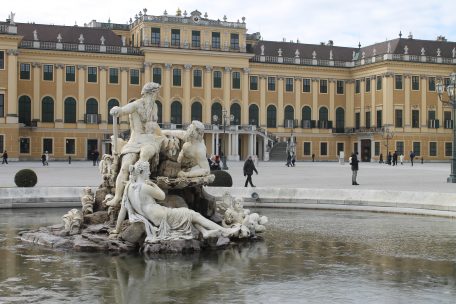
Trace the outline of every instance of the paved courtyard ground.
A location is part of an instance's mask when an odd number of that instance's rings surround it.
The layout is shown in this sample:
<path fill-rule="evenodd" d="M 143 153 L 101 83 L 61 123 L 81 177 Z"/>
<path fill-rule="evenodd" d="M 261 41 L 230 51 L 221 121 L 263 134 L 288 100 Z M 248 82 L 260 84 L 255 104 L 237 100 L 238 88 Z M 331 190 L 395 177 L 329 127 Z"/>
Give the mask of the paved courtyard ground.
<path fill-rule="evenodd" d="M 351 186 L 351 170 L 347 162 L 343 165 L 335 162 L 298 162 L 295 167 L 287 167 L 281 162 L 259 162 L 257 168 L 260 174 L 252 176 L 254 184 L 259 187 L 311 188 L 334 189 L 376 189 L 400 191 L 414 191 L 437 192 L 456 193 L 456 184 L 450 184 L 445 181 L 450 172 L 450 163 L 418 163 L 412 167 L 409 162 L 395 167 L 383 164 L 373 163 L 360 163 L 360 170 L 358 174 L 358 182 L 360 186 Z M 50 162 L 49 166 L 43 167 L 40 162 L 11 162 L 7 165 L 0 165 L 0 187 L 15 187 L 14 176 L 17 171 L 23 168 L 31 168 L 38 174 L 38 187 L 55 186 L 97 186 L 101 182 L 97 167 L 92 166 L 92 162 L 76 161 L 70 165 L 66 162 Z M 228 162 L 229 172 L 233 178 L 234 186 L 239 187 L 244 186 L 244 178 L 242 170 L 243 162 Z"/>

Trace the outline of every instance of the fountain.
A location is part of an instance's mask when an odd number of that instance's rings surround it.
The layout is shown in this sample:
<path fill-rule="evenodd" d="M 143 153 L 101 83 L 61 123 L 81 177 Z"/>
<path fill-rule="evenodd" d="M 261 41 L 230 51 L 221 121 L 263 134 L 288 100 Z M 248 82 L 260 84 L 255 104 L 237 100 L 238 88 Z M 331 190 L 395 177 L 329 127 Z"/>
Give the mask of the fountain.
<path fill-rule="evenodd" d="M 86 188 L 81 198 L 82 210 L 73 209 L 63 216 L 63 224 L 56 225 L 22 233 L 21 240 L 52 247 L 71 249 L 82 251 L 141 251 L 148 254 L 161 253 L 180 253 L 198 251 L 205 248 L 222 248 L 242 242 L 262 239 L 257 235 L 265 230 L 266 218 L 243 208 L 242 199 L 233 197 L 227 192 L 219 203 L 204 194 L 204 187 L 214 181 L 206 156 L 206 147 L 204 141 L 204 124 L 194 120 L 186 130 L 162 130 L 158 124 L 157 106 L 155 102 L 160 88 L 158 84 L 150 82 L 144 85 L 141 98 L 121 107 L 113 107 L 110 112 L 113 117 L 113 134 L 112 138 L 113 155 L 104 155 L 99 167 L 103 181 L 94 194 L 90 188 Z M 128 141 L 119 138 L 117 128 L 117 117 L 128 114 L 130 122 L 130 137 Z"/>

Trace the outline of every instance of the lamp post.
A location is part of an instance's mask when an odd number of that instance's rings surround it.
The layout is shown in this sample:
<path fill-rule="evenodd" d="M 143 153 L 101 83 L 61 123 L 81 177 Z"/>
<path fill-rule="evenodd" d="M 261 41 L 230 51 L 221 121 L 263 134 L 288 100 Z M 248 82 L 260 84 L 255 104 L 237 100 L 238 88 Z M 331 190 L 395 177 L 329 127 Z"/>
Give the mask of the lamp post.
<path fill-rule="evenodd" d="M 385 145 L 387 150 L 385 155 L 386 159 L 388 159 L 389 151 L 389 140 L 393 138 L 394 136 L 394 132 L 389 128 L 390 127 L 385 125 L 383 128 L 383 133 L 382 135 L 383 139 L 386 139 L 386 145 Z"/>
<path fill-rule="evenodd" d="M 228 112 L 226 109 L 222 109 L 223 128 L 223 141 L 224 139 L 223 148 L 223 154 L 221 157 L 221 158 L 223 165 L 222 169 L 224 170 L 228 170 L 226 152 L 226 144 L 227 142 L 225 134 L 226 132 L 226 124 L 228 116 Z M 230 121 L 233 121 L 234 119 L 234 115 L 230 115 Z"/>
<path fill-rule="evenodd" d="M 451 105 L 453 114 L 452 119 L 453 117 L 453 134 L 452 151 L 451 168 L 451 172 L 447 180 L 448 183 L 456 183 L 456 146 L 455 148 L 456 140 L 456 126 L 455 122 L 456 114 L 456 73 L 450 73 L 450 80 L 449 84 L 445 87 L 445 85 L 440 81 L 437 83 L 436 88 L 438 95 L 440 101 L 444 104 Z M 443 94 L 446 89 L 449 99 L 447 100 L 443 100 Z"/>

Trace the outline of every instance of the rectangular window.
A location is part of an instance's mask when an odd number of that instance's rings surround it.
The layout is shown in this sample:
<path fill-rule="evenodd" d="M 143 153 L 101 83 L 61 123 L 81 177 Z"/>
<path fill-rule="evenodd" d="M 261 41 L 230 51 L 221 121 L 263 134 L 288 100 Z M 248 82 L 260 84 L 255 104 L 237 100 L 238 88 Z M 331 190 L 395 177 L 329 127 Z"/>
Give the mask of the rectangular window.
<path fill-rule="evenodd" d="M 358 80 L 355 80 L 355 94 L 359 94 L 360 92 L 360 80 L 356 79 Z"/>
<path fill-rule="evenodd" d="M 220 37 L 220 32 L 212 32 L 212 48 L 215 49 L 220 49 L 221 44 Z"/>
<path fill-rule="evenodd" d="M 412 90 L 417 91 L 419 90 L 419 76 L 412 76 Z"/>
<path fill-rule="evenodd" d="M 395 75 L 395 89 L 398 90 L 402 90 L 403 88 L 403 80 L 402 75 Z"/>
<path fill-rule="evenodd" d="M 240 89 L 240 72 L 232 72 L 232 88 L 235 89 Z"/>
<path fill-rule="evenodd" d="M 432 156 L 437 156 L 437 142 L 429 142 L 429 155 Z"/>
<path fill-rule="evenodd" d="M 414 152 L 416 156 L 420 156 L 421 154 L 421 147 L 420 142 L 413 142 L 413 152 Z"/>
<path fill-rule="evenodd" d="M 371 113 L 372 112 L 369 111 L 365 112 L 365 126 L 366 128 L 370 128 L 371 126 Z"/>
<path fill-rule="evenodd" d="M 311 155 L 311 142 L 304 142 L 303 145 L 304 145 L 303 148 L 303 153 L 304 155 L 309 156 Z"/>
<path fill-rule="evenodd" d="M 404 142 L 402 141 L 397 141 L 396 144 L 396 148 L 395 150 L 397 151 L 398 155 L 402 155 L 400 154 L 404 155 Z"/>
<path fill-rule="evenodd" d="M 344 94 L 344 81 L 338 80 L 337 83 L 337 94 Z"/>
<path fill-rule="evenodd" d="M 160 28 L 152 28 L 151 31 L 151 44 L 155 46 L 159 46 L 160 44 L 161 37 L 160 32 Z"/>
<path fill-rule="evenodd" d="M 202 70 L 196 69 L 194 70 L 193 71 L 193 86 L 196 87 L 202 87 Z"/>
<path fill-rule="evenodd" d="M 381 90 L 382 88 L 382 78 L 381 76 L 377 76 L 376 79 L 376 90 Z"/>
<path fill-rule="evenodd" d="M 446 88 L 450 83 L 450 78 L 446 77 L 444 79 L 444 84 Z"/>
<path fill-rule="evenodd" d="M 160 84 L 161 84 L 161 70 L 162 72 L 161 68 L 153 68 L 153 82 Z"/>
<path fill-rule="evenodd" d="M 286 92 L 293 92 L 294 79 L 292 78 L 286 78 L 285 81 L 285 88 Z"/>
<path fill-rule="evenodd" d="M 214 71 L 213 76 L 213 87 L 216 88 L 221 88 L 222 86 L 222 72 L 220 71 Z"/>
<path fill-rule="evenodd" d="M 320 155 L 323 156 L 327 156 L 327 147 L 328 143 L 326 142 L 321 142 L 320 145 Z"/>
<path fill-rule="evenodd" d="M 65 81 L 68 82 L 75 82 L 76 77 L 75 75 L 76 73 L 75 66 L 66 66 L 65 69 Z"/>
<path fill-rule="evenodd" d="M 275 91 L 276 83 L 276 78 L 274 77 L 268 77 L 268 91 Z"/>
<path fill-rule="evenodd" d="M 403 126 L 403 122 L 402 109 L 396 109 L 395 112 L 395 127 L 400 128 L 404 127 Z"/>
<path fill-rule="evenodd" d="M 180 47 L 180 30 L 178 29 L 172 29 L 171 32 L 171 46 Z"/>
<path fill-rule="evenodd" d="M 366 92 L 370 92 L 371 90 L 371 80 L 370 78 L 366 78 L 365 81 L 365 90 Z"/>
<path fill-rule="evenodd" d="M 230 38 L 230 48 L 233 50 L 239 50 L 239 34 L 235 33 L 231 33 Z"/>
<path fill-rule="evenodd" d="M 20 138 L 20 153 L 25 154 L 29 154 L 30 152 L 30 138 Z"/>
<path fill-rule="evenodd" d="M 47 64 L 43 65 L 43 80 L 49 81 L 53 81 L 53 65 L 52 65 Z"/>
<path fill-rule="evenodd" d="M 139 85 L 139 70 L 137 69 L 130 69 L 130 84 L 135 85 Z"/>
<path fill-rule="evenodd" d="M 447 157 L 452 156 L 452 143 L 450 142 L 445 142 L 445 156 Z M 2 151 L 1 148 L 0 151 Z"/>
<path fill-rule="evenodd" d="M 181 86 L 181 69 L 173 69 L 173 86 Z"/>
<path fill-rule="evenodd" d="M 5 67 L 5 53 L 4 51 L 0 51 L 0 68 L 2 71 Z"/>
<path fill-rule="evenodd" d="M 436 112 L 433 110 L 429 110 L 428 113 L 428 120 L 435 120 L 435 118 Z"/>
<path fill-rule="evenodd" d="M 75 154 L 75 139 L 68 138 L 70 139 L 66 139 L 65 148 L 65 154 Z"/>
<path fill-rule="evenodd" d="M 97 81 L 97 67 L 88 67 L 87 70 L 87 81 L 91 83 L 96 83 Z"/>
<path fill-rule="evenodd" d="M 311 92 L 311 79 L 307 78 L 304 78 L 303 81 L 303 92 Z"/>
<path fill-rule="evenodd" d="M 50 154 L 54 153 L 53 152 L 53 139 L 51 138 L 43 138 L 42 154 L 43 153 L 47 152 L 46 151 Z"/>
<path fill-rule="evenodd" d="M 4 135 L 0 135 L 0 150 L 3 154 L 4 150 L 5 152 L 4 147 L 5 147 L 4 142 Z"/>
<path fill-rule="evenodd" d="M 451 116 L 451 111 L 444 111 L 444 128 L 451 129 L 453 128 L 453 122 Z"/>
<path fill-rule="evenodd" d="M 355 113 L 355 129 L 360 129 L 360 112 L 356 112 L 358 113 Z"/>
<path fill-rule="evenodd" d="M 382 126 L 382 110 L 377 110 L 376 113 L 376 120 L 377 124 L 376 126 L 377 128 L 381 128 Z"/>
<path fill-rule="evenodd" d="M 325 94 L 328 92 L 328 81 L 326 80 L 320 80 L 320 93 Z"/>
<path fill-rule="evenodd" d="M 337 143 L 337 156 L 340 156 L 340 152 L 344 151 L 344 143 L 339 143 L 341 142 Z"/>
<path fill-rule="evenodd" d="M 30 64 L 26 63 L 21 63 L 20 66 L 20 79 L 23 80 L 30 80 Z"/>
<path fill-rule="evenodd" d="M 110 68 L 109 71 L 109 83 L 114 84 L 118 84 L 119 82 L 119 69 L 115 68 Z"/>
<path fill-rule="evenodd" d="M 428 80 L 428 90 L 431 91 L 435 91 L 435 77 L 429 77 Z"/>
<path fill-rule="evenodd" d="M 5 113 L 5 107 L 4 98 L 4 94 L 0 94 L 0 117 L 4 117 Z M 1 152 L 2 152 L 1 148 L 0 151 Z"/>
<path fill-rule="evenodd" d="M 374 142 L 374 154 L 375 156 L 379 156 L 380 154 L 380 142 Z"/>
<path fill-rule="evenodd" d="M 258 76 L 250 76 L 250 90 L 258 90 Z"/>
<path fill-rule="evenodd" d="M 419 128 L 419 110 L 412 110 L 412 128 Z"/>
<path fill-rule="evenodd" d="M 200 31 L 192 31 L 192 47 L 195 48 L 200 48 L 201 44 Z"/>

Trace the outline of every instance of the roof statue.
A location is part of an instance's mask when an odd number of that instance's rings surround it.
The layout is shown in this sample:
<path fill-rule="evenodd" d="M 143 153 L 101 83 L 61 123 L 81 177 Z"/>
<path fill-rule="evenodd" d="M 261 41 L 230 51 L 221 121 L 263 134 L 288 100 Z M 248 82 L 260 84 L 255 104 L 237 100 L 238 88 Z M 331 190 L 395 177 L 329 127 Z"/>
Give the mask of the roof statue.
<path fill-rule="evenodd" d="M 352 53 L 352 60 L 355 60 L 356 54 L 354 50 Z"/>
<path fill-rule="evenodd" d="M 62 39 L 62 37 L 60 33 L 57 35 L 57 39 L 58 43 L 61 43 Z"/>
<path fill-rule="evenodd" d="M 407 55 L 408 53 L 408 47 L 409 46 L 405 45 L 404 50 L 404 54 Z"/>
<path fill-rule="evenodd" d="M 362 55 L 362 59 L 366 58 L 365 57 L 365 52 L 363 50 Z"/>
<path fill-rule="evenodd" d="M 452 51 L 452 57 L 455 58 L 456 56 L 456 48 L 453 48 Z"/>
<path fill-rule="evenodd" d="M 261 56 L 264 56 L 264 49 L 265 49 L 264 45 L 262 45 L 260 46 L 261 50 Z"/>
<path fill-rule="evenodd" d="M 15 13 L 11 12 L 10 11 L 9 20 L 10 25 L 15 25 L 14 19 L 15 15 Z"/>
<path fill-rule="evenodd" d="M 387 47 L 387 52 L 388 54 L 391 53 L 391 44 L 389 41 Z"/>
<path fill-rule="evenodd" d="M 374 48 L 373 51 L 373 56 L 376 56 L 377 50 L 376 52 L 376 48 Z"/>
<path fill-rule="evenodd" d="M 297 48 L 295 52 L 295 56 L 297 59 L 300 55 L 300 53 L 298 49 Z M 315 55 L 316 57 L 316 52 Z"/>
<path fill-rule="evenodd" d="M 79 38 L 78 39 L 80 44 L 83 44 L 84 42 L 84 38 L 83 34 L 80 34 Z"/>
<path fill-rule="evenodd" d="M 107 40 L 103 37 L 105 36 L 101 36 L 100 41 L 102 46 L 103 45 L 105 44 L 105 40 Z"/>
<path fill-rule="evenodd" d="M 282 57 L 282 50 L 280 47 L 278 50 L 278 56 L 281 57 Z"/>
<path fill-rule="evenodd" d="M 425 50 L 423 46 L 421 49 L 421 55 L 424 56 L 425 56 Z"/>
<path fill-rule="evenodd" d="M 441 51 L 439 47 L 437 50 L 437 57 L 440 57 L 441 55 Z"/>
<path fill-rule="evenodd" d="M 37 41 L 38 41 L 38 34 L 36 28 L 33 32 L 34 40 Z"/>
<path fill-rule="evenodd" d="M 333 60 L 333 53 L 332 49 L 330 50 L 329 59 L 332 60 Z"/>

